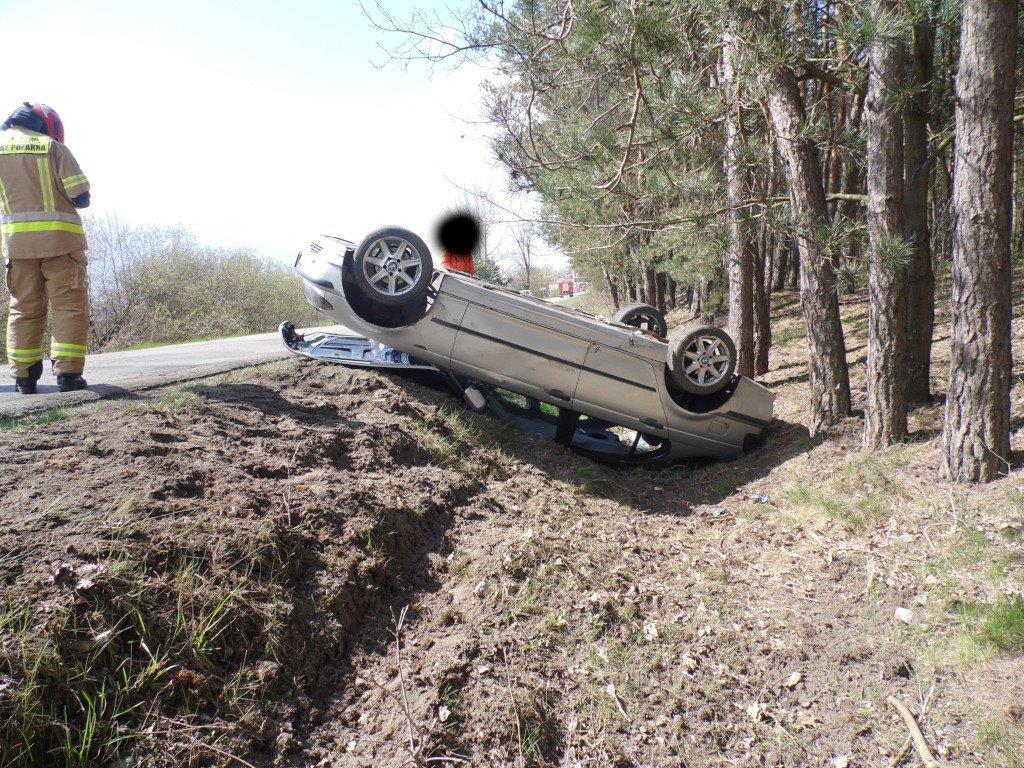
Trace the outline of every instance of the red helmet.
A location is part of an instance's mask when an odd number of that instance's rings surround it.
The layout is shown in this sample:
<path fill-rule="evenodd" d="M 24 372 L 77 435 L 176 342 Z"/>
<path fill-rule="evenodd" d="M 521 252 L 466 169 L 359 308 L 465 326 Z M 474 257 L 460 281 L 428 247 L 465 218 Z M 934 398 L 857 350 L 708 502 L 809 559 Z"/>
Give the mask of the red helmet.
<path fill-rule="evenodd" d="M 29 104 L 31 109 L 43 122 L 46 128 L 46 132 L 50 137 L 58 142 L 63 143 L 65 138 L 63 122 L 55 110 L 44 104 Z"/>

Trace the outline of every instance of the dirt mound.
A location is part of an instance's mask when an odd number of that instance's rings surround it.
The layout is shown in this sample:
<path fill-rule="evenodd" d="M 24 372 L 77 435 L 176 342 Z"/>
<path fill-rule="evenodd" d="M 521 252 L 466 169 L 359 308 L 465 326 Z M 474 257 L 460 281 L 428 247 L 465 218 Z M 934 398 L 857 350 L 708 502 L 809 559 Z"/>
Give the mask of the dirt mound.
<path fill-rule="evenodd" d="M 444 392 L 383 375 L 298 363 L 261 368 L 137 402 L 110 404 L 0 436 L 0 766 L 409 766 L 437 759 L 483 766 L 891 765 L 908 733 L 886 700 L 895 694 L 918 715 L 934 748 L 946 760 L 968 765 L 1011 765 L 1024 741 L 1018 682 L 1024 674 L 1024 614 L 1020 613 L 1023 497 L 1018 474 L 980 490 L 935 482 L 938 405 L 914 412 L 914 441 L 879 454 L 863 454 L 856 418 L 815 442 L 798 422 L 805 397 L 800 339 L 776 350 L 769 382 L 779 394 L 778 415 L 765 447 L 734 461 L 657 470 L 611 471 L 487 417 L 471 415 Z M 798 319 L 782 317 L 775 324 L 781 339 Z M 1018 425 L 1024 393 L 1016 393 Z"/>
<path fill-rule="evenodd" d="M 199 385 L 151 403 L 107 408 L 37 430 L 11 432 L 4 438 L 0 493 L 4 530 L 0 537 L 0 576 L 7 591 L 0 615 L 4 636 L 0 684 L 1 764 L 44 765 L 58 753 L 66 763 L 101 761 L 121 753 L 125 735 L 145 733 L 140 752 L 170 750 L 181 760 L 217 757 L 202 738 L 212 732 L 223 749 L 259 756 L 288 750 L 294 729 L 322 711 L 348 671 L 347 657 L 356 627 L 430 584 L 424 560 L 439 549 L 453 518 L 470 511 L 483 483 L 458 467 L 465 461 L 485 469 L 491 462 L 437 418 L 444 395 L 418 388 L 419 400 L 380 377 L 337 369 L 299 368 L 272 376 L 270 380 Z M 176 731 L 177 718 L 199 719 L 194 731 Z"/>

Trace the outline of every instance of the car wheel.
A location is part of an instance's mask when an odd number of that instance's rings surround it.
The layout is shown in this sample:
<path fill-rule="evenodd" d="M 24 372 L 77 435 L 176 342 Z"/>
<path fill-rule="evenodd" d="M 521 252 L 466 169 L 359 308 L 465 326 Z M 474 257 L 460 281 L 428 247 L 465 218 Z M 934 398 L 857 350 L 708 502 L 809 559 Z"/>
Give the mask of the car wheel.
<path fill-rule="evenodd" d="M 736 367 L 736 350 L 734 342 L 726 332 L 714 326 L 700 326 L 680 331 L 669 343 L 666 361 L 672 381 L 685 392 L 697 395 L 713 394 L 725 388 L 731 381 Z"/>
<path fill-rule="evenodd" d="M 416 307 L 425 307 L 425 298 L 431 282 L 433 273 L 432 258 L 428 248 L 421 238 L 410 231 L 399 227 L 386 227 L 375 231 L 366 236 L 355 251 L 352 262 L 352 276 L 355 286 L 372 307 L 385 309 Z"/>
<path fill-rule="evenodd" d="M 640 303 L 624 306 L 613 315 L 613 321 L 634 327 L 653 334 L 662 339 L 666 337 L 668 332 L 667 322 L 664 315 L 651 305 Z"/>

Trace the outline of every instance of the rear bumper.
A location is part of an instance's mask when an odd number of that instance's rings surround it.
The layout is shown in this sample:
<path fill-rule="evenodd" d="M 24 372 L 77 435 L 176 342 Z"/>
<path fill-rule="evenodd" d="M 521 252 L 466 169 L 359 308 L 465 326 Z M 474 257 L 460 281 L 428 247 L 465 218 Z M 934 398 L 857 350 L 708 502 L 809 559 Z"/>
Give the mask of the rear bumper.
<path fill-rule="evenodd" d="M 279 330 L 284 346 L 293 354 L 321 361 L 342 364 L 348 366 L 381 369 L 420 370 L 437 370 L 434 366 L 412 357 L 405 353 L 363 337 L 342 335 L 325 331 L 309 331 L 299 334 L 291 323 L 281 323 Z"/>

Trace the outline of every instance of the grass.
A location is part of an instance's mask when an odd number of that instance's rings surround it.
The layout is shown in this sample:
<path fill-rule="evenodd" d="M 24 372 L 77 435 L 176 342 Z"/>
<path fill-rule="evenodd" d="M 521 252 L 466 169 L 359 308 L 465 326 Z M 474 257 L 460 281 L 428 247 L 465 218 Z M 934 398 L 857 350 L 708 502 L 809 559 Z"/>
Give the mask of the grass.
<path fill-rule="evenodd" d="M 1024 768 L 1024 725 L 1003 719 L 991 719 L 979 724 L 977 736 L 978 745 L 989 753 L 988 765 L 1004 768 Z"/>
<path fill-rule="evenodd" d="M 932 649 L 928 655 L 930 662 L 936 666 L 940 666 L 951 657 L 961 664 L 969 666 L 986 663 L 998 652 L 1014 655 L 1024 654 L 1024 602 L 1019 598 L 1011 599 L 1004 597 L 991 604 L 968 601 L 955 603 L 958 625 L 948 640 Z"/>
<path fill-rule="evenodd" d="M 43 426 L 66 420 L 71 414 L 71 408 L 64 406 L 57 406 L 39 412 L 17 417 L 0 417 L 0 432 L 25 430 Z"/>
<path fill-rule="evenodd" d="M 795 342 L 804 338 L 805 332 L 801 324 L 797 320 L 772 329 L 772 344 L 777 347 L 786 347 Z"/>
<path fill-rule="evenodd" d="M 459 408 L 442 406 L 436 413 L 427 419 L 415 418 L 417 429 L 434 455 L 436 464 L 469 474 L 479 471 L 479 467 L 476 462 L 467 461 L 466 456 L 480 445 L 480 432 L 471 415 Z"/>
<path fill-rule="evenodd" d="M 124 407 L 130 411 L 157 411 L 169 414 L 173 414 L 182 410 L 188 402 L 196 396 L 191 387 L 183 386 L 171 390 L 159 396 L 129 403 Z"/>
<path fill-rule="evenodd" d="M 853 454 L 845 464 L 835 470 L 826 481 L 811 485 L 805 481 L 793 481 L 784 488 L 783 497 L 790 506 L 803 510 L 819 511 L 827 518 L 841 522 L 851 533 L 858 535 L 867 532 L 880 520 L 892 515 L 902 501 L 905 489 L 896 476 L 896 470 L 901 466 L 902 454 L 898 446 L 885 452 Z"/>
<path fill-rule="evenodd" d="M 537 767 L 550 765 L 558 759 L 563 739 L 563 728 L 557 716 L 557 698 L 552 689 L 545 686 L 527 690 L 520 688 L 513 693 L 513 702 L 511 715 L 515 718 L 518 736 L 512 736 L 511 741 L 520 741 L 524 765 Z"/>
<path fill-rule="evenodd" d="M 586 492 L 596 495 L 607 495 L 618 486 L 599 465 L 589 462 L 579 462 L 575 467 L 578 483 Z"/>
<path fill-rule="evenodd" d="M 1021 598 L 1009 599 L 1004 597 L 994 604 L 983 609 L 981 621 L 976 633 L 980 641 L 998 650 L 1015 654 L 1024 654 L 1024 602 Z"/>
<path fill-rule="evenodd" d="M 243 604 L 250 599 L 250 581 L 243 573 L 226 582 L 209 577 L 204 560 L 186 557 L 166 565 L 160 574 L 152 573 L 140 562 L 125 558 L 112 562 L 95 578 L 93 587 L 77 590 L 75 602 L 40 607 L 6 600 L 0 606 L 0 630 L 6 655 L 1 668 L 7 685 L 2 710 L 4 724 L 0 731 L 0 765 L 11 768 L 45 765 L 66 768 L 108 764 L 130 753 L 133 742 L 144 734 L 162 704 L 186 719 L 200 702 L 229 695 L 229 675 L 221 674 L 242 662 L 226 649 L 251 647 L 262 636 L 261 627 Z"/>

